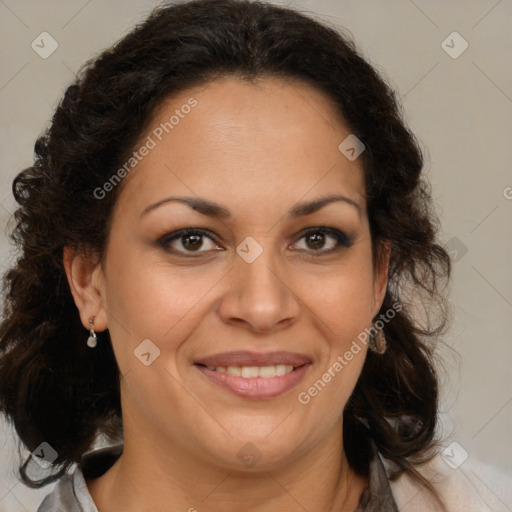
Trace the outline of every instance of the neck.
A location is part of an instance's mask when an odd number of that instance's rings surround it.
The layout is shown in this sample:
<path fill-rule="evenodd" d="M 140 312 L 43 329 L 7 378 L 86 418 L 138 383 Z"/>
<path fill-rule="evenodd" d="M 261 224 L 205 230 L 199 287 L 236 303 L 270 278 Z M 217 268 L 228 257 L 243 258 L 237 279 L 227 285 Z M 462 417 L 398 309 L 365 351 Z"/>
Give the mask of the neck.
<path fill-rule="evenodd" d="M 298 458 L 272 470 L 259 472 L 232 470 L 195 460 L 176 443 L 166 449 L 161 443 L 155 443 L 148 437 L 130 435 L 130 430 L 125 428 L 123 454 L 105 474 L 98 478 L 87 481 L 88 488 L 97 508 L 103 512 L 152 510 L 156 512 L 172 510 L 223 512 L 244 510 L 248 512 L 263 512 L 289 510 L 316 510 L 352 512 L 356 508 L 367 481 L 364 477 L 357 475 L 348 464 L 343 448 L 341 420 L 314 449 Z"/>

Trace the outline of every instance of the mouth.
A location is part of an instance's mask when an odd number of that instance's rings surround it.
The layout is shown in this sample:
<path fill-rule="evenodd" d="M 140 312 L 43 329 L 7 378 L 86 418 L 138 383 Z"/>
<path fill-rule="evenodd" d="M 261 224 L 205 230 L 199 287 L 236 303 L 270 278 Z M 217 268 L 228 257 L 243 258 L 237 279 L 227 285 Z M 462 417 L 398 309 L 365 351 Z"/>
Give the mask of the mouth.
<path fill-rule="evenodd" d="M 308 357 L 300 354 L 285 352 L 275 352 L 266 354 L 246 352 L 231 352 L 202 358 L 194 362 L 194 366 L 212 383 L 231 393 L 244 398 L 261 399 L 272 398 L 282 395 L 297 386 L 312 363 Z"/>

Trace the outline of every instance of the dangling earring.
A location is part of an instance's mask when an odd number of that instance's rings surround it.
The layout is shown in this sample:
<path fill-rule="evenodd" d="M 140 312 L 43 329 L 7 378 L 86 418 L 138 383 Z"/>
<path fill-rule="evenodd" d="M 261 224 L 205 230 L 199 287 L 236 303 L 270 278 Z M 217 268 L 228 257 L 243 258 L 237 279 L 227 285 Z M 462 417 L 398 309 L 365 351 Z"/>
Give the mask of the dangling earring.
<path fill-rule="evenodd" d="M 369 348 L 374 352 L 379 354 L 383 354 L 386 352 L 387 346 L 386 338 L 382 329 L 377 329 L 377 333 L 374 335 L 370 332 Z"/>
<path fill-rule="evenodd" d="M 97 343 L 97 338 L 96 334 L 94 330 L 94 322 L 93 324 L 94 316 L 89 319 L 90 326 L 91 325 L 89 338 L 88 338 L 87 342 L 87 346 L 91 348 L 92 348 L 96 347 Z"/>

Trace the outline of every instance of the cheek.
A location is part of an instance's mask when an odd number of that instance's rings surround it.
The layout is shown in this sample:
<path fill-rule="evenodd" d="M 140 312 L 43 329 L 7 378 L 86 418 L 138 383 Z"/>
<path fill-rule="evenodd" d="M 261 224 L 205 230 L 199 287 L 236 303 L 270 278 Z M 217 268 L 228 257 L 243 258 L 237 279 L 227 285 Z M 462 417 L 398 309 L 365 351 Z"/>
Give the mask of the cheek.
<path fill-rule="evenodd" d="M 330 275 L 321 277 L 308 275 L 304 278 L 301 285 L 304 294 L 309 293 L 307 302 L 314 314 L 317 330 L 321 332 L 326 343 L 318 343 L 322 354 L 320 363 L 299 392 L 298 402 L 311 410 L 317 410 L 319 415 L 324 413 L 326 424 L 334 420 L 339 416 L 352 392 L 362 370 L 367 351 L 367 332 L 372 320 L 373 291 L 372 262 L 366 250 L 356 252 L 341 265 L 337 266 Z"/>
<path fill-rule="evenodd" d="M 149 261 L 135 251 L 126 251 L 125 256 L 113 251 L 110 260 L 117 263 L 109 267 L 110 271 L 106 280 L 107 296 L 106 310 L 109 316 L 109 326 L 114 344 L 133 350 L 143 339 L 151 339 L 162 350 L 169 347 L 169 341 L 181 339 L 204 312 L 202 309 L 208 301 L 208 295 L 213 296 L 216 285 L 223 273 L 216 269 L 197 266 L 191 267 L 173 265 L 160 261 Z"/>
<path fill-rule="evenodd" d="M 359 251 L 341 264 L 334 265 L 328 271 L 312 272 L 305 269 L 300 274 L 302 278 L 296 279 L 294 291 L 297 295 L 307 306 L 322 323 L 326 337 L 338 346 L 342 348 L 348 340 L 370 325 L 372 308 L 374 302 L 371 260 L 364 251 Z"/>
<path fill-rule="evenodd" d="M 372 292 L 371 281 L 365 279 L 361 279 L 353 275 L 346 275 L 342 273 L 337 275 L 333 275 L 322 282 L 312 279 L 304 279 L 303 285 L 304 295 L 312 306 L 324 317 L 329 318 L 329 322 L 334 332 L 337 332 L 336 326 L 345 324 L 347 319 L 360 317 L 362 315 L 367 315 L 371 308 Z M 316 281 L 316 286 L 314 291 L 307 291 L 312 289 Z"/>

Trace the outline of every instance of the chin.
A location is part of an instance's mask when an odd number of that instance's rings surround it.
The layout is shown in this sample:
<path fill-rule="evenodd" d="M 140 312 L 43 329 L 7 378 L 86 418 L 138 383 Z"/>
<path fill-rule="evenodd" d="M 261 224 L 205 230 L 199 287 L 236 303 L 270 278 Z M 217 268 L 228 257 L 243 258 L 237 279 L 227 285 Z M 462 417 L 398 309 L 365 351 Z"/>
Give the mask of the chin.
<path fill-rule="evenodd" d="M 233 432 L 233 437 L 227 442 L 216 442 L 212 439 L 212 444 L 207 448 L 211 455 L 210 460 L 217 460 L 219 464 L 233 471 L 251 472 L 268 471 L 274 470 L 293 461 L 305 448 L 303 434 L 298 432 L 296 437 L 286 432 L 278 432 L 274 423 L 273 427 L 265 429 L 264 433 L 245 428 L 240 428 L 241 435 Z M 217 452 L 218 447 L 222 447 L 222 453 Z"/>

